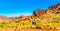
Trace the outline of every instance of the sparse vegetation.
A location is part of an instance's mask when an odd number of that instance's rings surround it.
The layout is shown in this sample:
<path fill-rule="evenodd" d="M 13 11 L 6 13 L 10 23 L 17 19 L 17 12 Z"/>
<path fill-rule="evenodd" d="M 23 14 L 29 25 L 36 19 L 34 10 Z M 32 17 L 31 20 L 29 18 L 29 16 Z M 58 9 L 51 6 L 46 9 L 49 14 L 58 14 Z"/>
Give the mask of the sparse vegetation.
<path fill-rule="evenodd" d="M 29 17 L 28 15 L 28 19 L 26 15 L 26 17 L 24 16 L 21 17 L 25 17 L 25 18 L 21 18 L 23 19 L 16 21 L 12 21 L 14 20 L 10 21 L 8 19 L 9 22 L 6 21 L 0 22 L 0 30 L 3 29 L 9 29 L 7 30 L 11 29 L 15 29 L 13 30 L 20 29 L 18 30 L 23 29 L 32 29 L 43 30 L 41 31 L 45 30 L 43 31 L 47 30 L 50 31 L 48 30 L 56 31 L 60 31 L 60 14 L 56 14 L 59 12 L 55 11 L 57 12 L 54 11 L 54 13 L 52 9 L 52 13 L 50 10 L 50 9 L 46 11 L 46 14 L 45 11 L 40 10 L 42 11 L 40 11 L 38 10 L 35 15 Z M 31 31 L 35 31 L 37 30 L 33 30 Z M 59 9 L 60 11 L 60 8 Z M 40 13 L 41 13 L 41 14 L 40 15 Z"/>
<path fill-rule="evenodd" d="M 35 20 L 36 21 L 36 26 L 34 26 L 32 25 L 32 21 L 29 20 L 24 20 L 24 21 L 23 20 L 18 22 L 13 22 L 13 21 L 6 22 L 6 21 L 5 22 L 0 22 L 0 29 L 11 29 L 12 28 L 12 29 L 23 29 L 23 28 L 30 28 L 31 27 L 35 29 L 51 29 L 51 30 L 54 30 L 54 29 L 56 30 L 56 29 L 58 29 L 57 27 L 60 26 L 60 16 L 54 16 L 52 22 L 48 22 L 48 23 L 46 23 L 43 21 L 43 19 L 40 18 L 40 19 L 37 19 L 38 17 Z M 43 17 L 43 18 L 48 18 L 48 16 L 47 17 Z M 59 29 L 60 29 L 60 28 Z"/>

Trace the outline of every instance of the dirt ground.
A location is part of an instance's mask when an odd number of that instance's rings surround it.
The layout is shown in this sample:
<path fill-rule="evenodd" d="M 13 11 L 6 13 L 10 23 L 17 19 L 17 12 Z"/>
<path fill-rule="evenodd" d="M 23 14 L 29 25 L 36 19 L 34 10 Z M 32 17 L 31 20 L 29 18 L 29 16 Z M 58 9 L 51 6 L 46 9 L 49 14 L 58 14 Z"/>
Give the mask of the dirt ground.
<path fill-rule="evenodd" d="M 0 31 L 60 31 L 60 30 L 52 30 L 40 29 L 33 29 L 27 28 L 29 29 L 15 29 L 3 30 L 5 29 L 1 30 Z"/>

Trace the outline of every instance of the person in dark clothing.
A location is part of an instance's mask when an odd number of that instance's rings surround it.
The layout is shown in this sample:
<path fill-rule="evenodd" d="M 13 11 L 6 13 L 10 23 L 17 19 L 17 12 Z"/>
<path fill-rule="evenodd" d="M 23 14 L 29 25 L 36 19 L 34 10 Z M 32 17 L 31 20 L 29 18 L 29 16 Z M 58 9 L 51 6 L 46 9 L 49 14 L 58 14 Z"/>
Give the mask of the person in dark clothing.
<path fill-rule="evenodd" d="M 32 25 L 35 26 L 36 26 L 36 21 L 32 21 Z"/>

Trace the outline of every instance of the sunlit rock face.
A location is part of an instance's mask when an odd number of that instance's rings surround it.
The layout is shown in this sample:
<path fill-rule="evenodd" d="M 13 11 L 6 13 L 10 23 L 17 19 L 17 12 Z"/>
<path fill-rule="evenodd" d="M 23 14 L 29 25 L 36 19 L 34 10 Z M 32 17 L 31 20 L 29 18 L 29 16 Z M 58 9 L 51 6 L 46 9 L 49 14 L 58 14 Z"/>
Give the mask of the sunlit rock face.
<path fill-rule="evenodd" d="M 35 10 L 33 14 L 36 15 L 45 15 L 45 10 L 42 10 L 38 9 L 36 10 Z"/>
<path fill-rule="evenodd" d="M 54 6 L 50 6 L 47 11 L 47 13 L 60 13 L 60 4 L 58 4 Z"/>
<path fill-rule="evenodd" d="M 60 13 L 60 4 L 58 4 L 54 6 L 50 6 L 48 9 L 47 11 L 46 9 L 46 14 L 52 16 L 54 16 L 56 13 L 56 15 Z"/>
<path fill-rule="evenodd" d="M 38 9 L 33 12 L 34 15 L 47 15 L 45 14 L 49 15 L 53 15 L 52 16 L 55 14 L 56 14 L 60 13 L 60 4 L 58 4 L 54 6 L 50 6 L 47 10 L 44 10 Z"/>
<path fill-rule="evenodd" d="M 33 12 L 34 15 L 50 15 L 54 16 L 56 14 L 60 13 L 60 4 L 58 4 L 54 6 L 50 6 L 47 10 L 44 10 L 38 9 Z"/>

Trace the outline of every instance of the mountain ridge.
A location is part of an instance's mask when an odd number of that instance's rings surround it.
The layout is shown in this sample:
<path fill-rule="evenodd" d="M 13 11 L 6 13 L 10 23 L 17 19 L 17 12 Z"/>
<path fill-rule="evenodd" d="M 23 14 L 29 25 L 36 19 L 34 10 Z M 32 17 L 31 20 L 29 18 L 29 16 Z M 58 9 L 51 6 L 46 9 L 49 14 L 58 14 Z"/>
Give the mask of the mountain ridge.
<path fill-rule="evenodd" d="M 53 16 L 56 14 L 60 13 L 60 4 L 56 4 L 58 5 L 48 7 L 48 8 L 49 9 L 45 10 L 38 9 L 33 12 L 33 15 L 29 16 L 22 16 L 16 17 L 12 17 L 0 16 L 0 20 L 8 20 L 6 19 L 11 20 L 21 20 L 19 19 L 23 20 L 27 18 L 31 18 L 33 16 L 42 16 L 46 15 Z"/>

